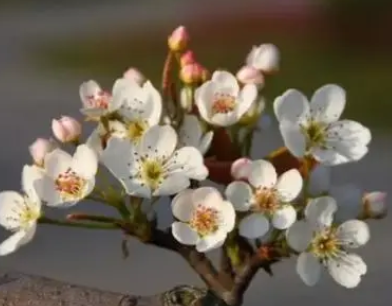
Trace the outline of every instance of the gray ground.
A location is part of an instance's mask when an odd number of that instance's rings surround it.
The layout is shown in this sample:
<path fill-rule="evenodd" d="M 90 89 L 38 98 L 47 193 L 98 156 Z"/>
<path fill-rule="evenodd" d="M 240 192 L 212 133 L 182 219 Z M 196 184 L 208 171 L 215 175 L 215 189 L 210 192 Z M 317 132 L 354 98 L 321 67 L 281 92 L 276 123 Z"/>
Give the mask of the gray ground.
<path fill-rule="evenodd" d="M 149 19 L 157 21 L 170 20 L 170 28 L 183 21 L 185 17 L 196 14 L 194 10 L 188 10 L 184 3 L 175 9 L 185 11 L 181 18 L 170 9 L 170 5 L 157 9 L 152 6 L 152 0 L 143 5 L 123 2 L 118 4 L 100 5 L 93 10 L 86 7 L 73 10 L 57 9 L 36 9 L 32 11 L 8 11 L 2 8 L 0 12 L 0 138 L 2 142 L 0 160 L 1 190 L 18 188 L 22 165 L 29 161 L 27 146 L 38 136 L 49 136 L 51 118 L 66 114 L 77 115 L 79 106 L 78 87 L 81 81 L 93 77 L 89 75 L 70 78 L 66 75 L 43 72 L 34 68 L 27 60 L 28 47 L 31 43 L 57 36 L 76 35 L 84 31 L 98 31 L 126 24 L 136 30 L 144 26 Z M 177 284 L 199 282 L 190 269 L 174 255 L 131 241 L 129 260 L 121 260 L 121 235 L 116 232 L 94 231 L 47 227 L 41 227 L 33 243 L 13 255 L 1 258 L 0 267 L 49 277 L 69 282 L 117 292 L 132 292 L 140 294 L 148 294 L 167 289 Z M 260 272 L 247 294 L 246 305 L 258 305 L 271 306 L 297 302 L 306 305 L 350 304 L 380 306 L 387 305 L 392 297 L 391 289 L 392 277 L 390 234 L 392 230 L 391 217 L 373 226 L 373 239 L 363 253 L 369 267 L 369 272 L 358 290 L 351 291 L 343 290 L 332 283 L 327 277 L 315 288 L 309 288 L 302 284 L 295 273 L 293 261 L 286 262 L 276 267 L 276 276 L 272 279 Z M 369 155 L 360 163 L 339 168 L 335 173 L 337 182 L 355 182 L 369 190 L 377 189 L 391 191 L 391 168 L 390 155 L 392 144 L 385 135 L 376 131 Z M 255 157 L 281 144 L 277 133 L 270 133 L 261 136 L 258 140 L 259 147 L 255 149 Z M 99 207 L 86 203 L 79 206 L 78 210 L 90 209 L 104 211 Z M 162 210 L 167 209 L 163 203 Z"/>

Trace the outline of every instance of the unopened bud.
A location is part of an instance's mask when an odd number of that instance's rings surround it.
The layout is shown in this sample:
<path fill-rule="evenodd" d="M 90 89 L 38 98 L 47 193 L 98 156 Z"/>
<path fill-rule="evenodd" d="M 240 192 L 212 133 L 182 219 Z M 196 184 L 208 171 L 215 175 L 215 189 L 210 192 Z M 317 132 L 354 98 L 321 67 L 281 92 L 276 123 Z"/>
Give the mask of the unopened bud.
<path fill-rule="evenodd" d="M 38 138 L 29 146 L 29 151 L 35 164 L 40 167 L 43 167 L 44 165 L 45 156 L 51 152 L 58 147 L 54 141 L 50 139 Z"/>
<path fill-rule="evenodd" d="M 270 74 L 277 72 L 279 70 L 280 58 L 280 54 L 278 49 L 275 45 L 271 44 L 263 44 L 258 47 L 254 46 L 248 56 L 246 62 L 248 66 L 251 66 L 265 73 Z"/>
<path fill-rule="evenodd" d="M 189 50 L 182 55 L 180 59 L 180 63 L 181 67 L 185 66 L 189 64 L 192 64 L 196 62 L 196 58 L 195 57 L 194 52 Z"/>
<path fill-rule="evenodd" d="M 185 50 L 188 44 L 189 40 L 189 35 L 185 27 L 183 26 L 179 26 L 179 27 L 175 29 L 169 37 L 168 40 L 168 45 L 170 50 L 174 52 L 181 52 Z"/>
<path fill-rule="evenodd" d="M 231 169 L 231 173 L 232 177 L 236 180 L 247 180 L 251 170 L 251 165 L 252 161 L 246 157 L 238 159 L 232 163 Z"/>
<path fill-rule="evenodd" d="M 123 76 L 124 78 L 132 80 L 138 84 L 141 85 L 145 82 L 145 78 L 144 76 L 138 69 L 134 68 L 129 68 L 124 74 Z"/>
<path fill-rule="evenodd" d="M 260 70 L 257 69 L 251 66 L 244 66 L 238 71 L 236 76 L 239 81 L 244 84 L 254 84 L 258 86 L 260 89 L 264 84 L 264 77 Z"/>
<path fill-rule="evenodd" d="M 180 92 L 180 104 L 183 110 L 188 113 L 192 111 L 193 101 L 192 90 L 190 87 L 186 86 L 182 88 Z"/>
<path fill-rule="evenodd" d="M 387 211 L 386 198 L 387 194 L 385 192 L 381 192 L 375 191 L 376 192 L 371 192 L 364 195 L 362 204 L 363 206 L 363 215 L 365 218 L 378 219 L 385 217 L 387 215 Z"/>
<path fill-rule="evenodd" d="M 198 83 L 202 80 L 203 74 L 203 69 L 204 69 L 201 65 L 197 63 L 192 63 L 194 64 L 189 64 L 181 68 L 180 73 L 180 79 L 186 84 L 193 84 Z"/>
<path fill-rule="evenodd" d="M 82 130 L 80 123 L 75 119 L 71 117 L 65 116 L 58 120 L 55 120 L 57 119 L 52 120 L 52 131 L 55 137 L 60 141 L 64 143 L 77 141 L 79 138 L 81 134 L 81 128 Z"/>

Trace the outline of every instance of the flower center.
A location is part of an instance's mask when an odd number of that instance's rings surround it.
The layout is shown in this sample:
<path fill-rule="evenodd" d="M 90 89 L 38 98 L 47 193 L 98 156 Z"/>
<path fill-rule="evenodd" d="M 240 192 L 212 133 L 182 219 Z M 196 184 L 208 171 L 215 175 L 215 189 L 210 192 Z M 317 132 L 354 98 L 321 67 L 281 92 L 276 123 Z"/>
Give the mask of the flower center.
<path fill-rule="evenodd" d="M 325 259 L 336 256 L 341 250 L 341 244 L 338 238 L 336 237 L 335 230 L 329 227 L 328 229 L 316 234 L 311 243 L 310 248 L 310 252 L 320 259 Z"/>
<path fill-rule="evenodd" d="M 255 211 L 264 213 L 269 214 L 273 214 L 278 208 L 280 204 L 279 198 L 277 196 L 276 192 L 272 189 L 264 188 L 260 188 L 262 189 L 257 190 L 254 196 L 254 201 L 252 206 L 252 210 Z"/>
<path fill-rule="evenodd" d="M 228 94 L 216 94 L 212 105 L 212 111 L 213 115 L 218 114 L 226 114 L 234 110 L 234 109 L 236 105 L 236 98 Z"/>
<path fill-rule="evenodd" d="M 154 190 L 155 189 L 161 184 L 164 178 L 164 171 L 162 163 L 158 160 L 145 160 L 142 162 L 141 173 L 141 178 L 150 188 Z"/>
<path fill-rule="evenodd" d="M 25 201 L 22 209 L 19 215 L 19 220 L 21 229 L 22 228 L 28 228 L 32 222 L 35 222 L 40 216 L 40 210 L 39 210 L 37 205 L 33 205 L 33 203 L 29 203 L 30 199 L 26 196 L 24 197 Z"/>
<path fill-rule="evenodd" d="M 73 170 L 69 168 L 68 170 L 60 174 L 55 181 L 56 190 L 60 191 L 60 194 L 63 199 L 72 200 L 81 198 L 85 187 L 87 183 L 87 181 L 76 174 Z"/>
<path fill-rule="evenodd" d="M 325 143 L 326 134 L 325 131 L 325 126 L 317 122 L 312 121 L 305 127 L 303 127 L 304 134 L 306 135 L 307 139 L 307 144 L 308 148 L 314 146 L 323 146 Z"/>
<path fill-rule="evenodd" d="M 90 106 L 94 108 L 108 109 L 109 103 L 110 98 L 111 100 L 111 96 L 108 92 L 102 91 L 101 91 L 95 96 L 91 96 L 88 98 L 90 103 Z"/>
<path fill-rule="evenodd" d="M 127 125 L 128 136 L 130 139 L 136 142 L 138 142 L 141 138 L 148 127 L 146 122 L 141 120 L 139 120 L 135 121 L 129 122 L 128 127 Z"/>
<path fill-rule="evenodd" d="M 218 210 L 199 204 L 195 210 L 191 218 L 190 222 L 190 226 L 196 230 L 200 236 L 204 236 L 215 232 L 218 228 Z"/>

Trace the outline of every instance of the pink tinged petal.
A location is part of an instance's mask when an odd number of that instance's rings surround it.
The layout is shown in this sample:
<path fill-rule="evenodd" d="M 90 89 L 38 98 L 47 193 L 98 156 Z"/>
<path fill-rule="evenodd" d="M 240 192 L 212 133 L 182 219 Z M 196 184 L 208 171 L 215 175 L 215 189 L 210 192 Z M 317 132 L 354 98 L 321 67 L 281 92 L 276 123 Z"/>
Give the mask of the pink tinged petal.
<path fill-rule="evenodd" d="M 297 216 L 297 213 L 293 206 L 289 205 L 278 210 L 273 214 L 271 222 L 273 226 L 277 229 L 283 230 L 288 228 L 293 225 L 296 220 Z"/>
<path fill-rule="evenodd" d="M 366 211 L 364 212 L 371 215 L 369 216 L 375 218 L 384 216 L 387 212 L 387 206 L 386 201 L 387 193 L 385 192 L 374 191 L 364 195 L 363 200 L 363 209 Z"/>
<path fill-rule="evenodd" d="M 50 177 L 46 176 L 44 176 L 44 177 L 36 181 L 35 181 L 34 185 L 37 192 L 40 198 L 44 201 L 45 201 L 47 206 L 52 206 L 57 207 L 62 205 L 63 201 L 60 194 L 56 189 L 56 186 L 54 182 Z"/>
<path fill-rule="evenodd" d="M 221 230 L 222 230 L 228 233 L 232 231 L 235 227 L 236 215 L 233 205 L 229 202 L 227 201 L 223 201 L 218 205 L 220 205 L 219 209 L 221 217 L 221 222 L 220 226 Z"/>
<path fill-rule="evenodd" d="M 189 225 L 181 222 L 174 222 L 171 227 L 172 230 L 172 234 L 175 239 L 182 244 L 187 245 L 194 245 L 198 243 L 199 241 L 199 237 L 196 231 L 192 229 Z"/>
<path fill-rule="evenodd" d="M 304 283 L 309 286 L 314 286 L 319 280 L 321 276 L 321 265 L 319 261 L 313 254 L 309 253 L 301 253 L 298 258 L 297 261 L 296 269 L 298 274 Z"/>
<path fill-rule="evenodd" d="M 216 188 L 212 187 L 201 187 L 199 188 L 194 190 L 192 196 L 192 202 L 196 204 L 194 205 L 200 205 L 198 204 L 204 205 L 209 207 L 220 208 L 220 205 L 223 200 L 222 196 L 218 190 Z"/>
<path fill-rule="evenodd" d="M 240 90 L 238 82 L 235 76 L 229 72 L 227 71 L 219 70 L 214 72 L 211 78 L 212 82 L 216 83 L 221 87 L 228 88 L 232 88 L 233 90 L 233 94 L 236 96 Z"/>
<path fill-rule="evenodd" d="M 96 176 L 98 166 L 98 158 L 96 154 L 88 145 L 84 144 L 78 146 L 73 157 L 72 164 L 71 168 L 77 173 L 81 176 L 86 179 L 90 179 Z"/>
<path fill-rule="evenodd" d="M 365 222 L 358 220 L 349 220 L 340 225 L 337 231 L 337 235 L 338 239 L 342 241 L 343 244 L 347 247 L 353 248 L 357 248 L 364 245 L 369 241 L 370 237 L 370 233 L 369 226 Z"/>
<path fill-rule="evenodd" d="M 171 203 L 171 206 L 172 212 L 175 218 L 179 219 L 180 221 L 187 222 L 191 219 L 194 209 L 194 207 L 192 199 L 193 190 L 191 189 L 185 189 L 177 194 L 173 199 Z"/>
<path fill-rule="evenodd" d="M 298 252 L 302 252 L 306 250 L 308 247 L 313 237 L 313 229 L 311 225 L 307 222 L 306 222 L 302 220 L 295 223 L 290 227 L 288 229 L 286 232 L 286 239 L 289 246 L 294 250 Z"/>
<path fill-rule="evenodd" d="M 250 173 L 251 168 L 252 160 L 244 157 L 245 158 L 240 158 L 233 162 L 232 166 L 231 167 L 231 174 L 234 179 L 239 180 L 243 180 L 247 179 Z"/>
<path fill-rule="evenodd" d="M 246 84 L 241 90 L 239 94 L 238 99 L 237 116 L 240 117 L 246 113 L 250 108 L 255 101 L 258 95 L 258 90 L 256 85 L 252 84 Z"/>
<path fill-rule="evenodd" d="M 26 165 L 23 167 L 22 176 L 22 186 L 23 190 L 30 199 L 32 203 L 32 205 L 37 205 L 39 208 L 40 204 L 40 199 L 38 194 L 35 188 L 35 182 L 40 179 L 42 179 L 45 175 L 44 170 L 34 165 L 32 166 Z"/>
<path fill-rule="evenodd" d="M 25 200 L 22 195 L 17 192 L 13 191 L 4 191 L 0 193 L 0 225 L 9 230 L 13 230 L 19 228 L 21 224 L 20 223 L 20 214 L 25 204 Z"/>
<path fill-rule="evenodd" d="M 265 160 L 258 160 L 252 162 L 251 169 L 248 180 L 253 187 L 258 188 L 271 188 L 275 186 L 277 182 L 277 174 L 273 164 Z"/>
<path fill-rule="evenodd" d="M 320 122 L 329 123 L 337 121 L 340 117 L 345 107 L 346 101 L 346 93 L 344 89 L 337 85 L 333 84 L 328 84 L 318 89 L 314 94 L 311 100 L 310 106 L 310 110 L 313 120 Z"/>
<path fill-rule="evenodd" d="M 196 250 L 201 253 L 208 252 L 214 249 L 218 248 L 222 246 L 227 236 L 227 232 L 220 230 L 218 230 L 218 231 L 210 235 L 208 235 L 202 238 L 197 242 L 196 246 Z"/>
<path fill-rule="evenodd" d="M 310 175 L 308 189 L 309 194 L 313 196 L 319 196 L 326 192 L 328 192 L 330 188 L 331 184 L 331 168 L 323 165 L 317 165 L 313 170 Z"/>
<path fill-rule="evenodd" d="M 339 284 L 344 287 L 349 289 L 354 288 L 358 286 L 361 280 L 361 276 L 367 273 L 367 268 L 366 264 L 361 257 L 355 254 L 347 254 L 339 257 L 335 260 L 328 261 L 327 266 L 329 272 L 333 279 Z"/>
<path fill-rule="evenodd" d="M 362 191 L 356 185 L 352 184 L 345 184 L 347 185 L 331 186 L 329 194 L 334 198 L 335 198 L 338 204 L 338 209 L 336 215 L 336 219 L 339 221 L 344 221 L 354 219 L 358 217 L 361 211 L 362 205 Z"/>
<path fill-rule="evenodd" d="M 309 104 L 307 98 L 299 91 L 295 89 L 289 89 L 282 95 L 277 98 L 274 102 L 274 110 L 276 117 L 279 122 L 286 121 L 293 123 L 299 123 L 306 119 L 309 115 Z"/>
<path fill-rule="evenodd" d="M 142 156 L 148 155 L 149 158 L 159 157 L 165 159 L 169 158 L 175 150 L 177 143 L 177 134 L 171 126 L 167 125 L 163 126 L 157 125 L 150 128 L 144 135 L 142 139 L 140 144 L 139 151 Z"/>
<path fill-rule="evenodd" d="M 79 91 L 80 97 L 84 107 L 90 107 L 90 99 L 91 97 L 95 97 L 101 91 L 101 87 L 100 86 L 96 81 L 92 80 L 91 80 L 81 84 Z"/>
<path fill-rule="evenodd" d="M 72 164 L 72 159 L 71 155 L 64 151 L 60 149 L 56 149 L 50 153 L 46 155 L 45 160 L 45 169 L 47 174 L 51 177 L 55 179 L 60 174 L 64 172 L 70 168 Z"/>
<path fill-rule="evenodd" d="M 254 239 L 262 237 L 268 232 L 270 227 L 269 224 L 269 220 L 262 214 L 254 213 L 242 219 L 239 225 L 239 231 L 240 235 L 246 238 L 250 239 Z"/>
<path fill-rule="evenodd" d="M 182 173 L 172 173 L 174 174 L 169 174 L 159 187 L 153 192 L 153 196 L 161 196 L 172 195 L 177 193 L 189 187 L 190 186 L 190 182 L 189 178 Z"/>
<path fill-rule="evenodd" d="M 213 136 L 213 131 L 209 131 L 203 136 L 198 146 L 199 151 L 204 155 L 209 149 L 212 142 Z"/>
<path fill-rule="evenodd" d="M 315 226 L 329 226 L 332 224 L 334 215 L 338 208 L 337 204 L 335 199 L 329 196 L 324 196 L 309 200 L 304 212 L 306 218 L 309 223 Z"/>
<path fill-rule="evenodd" d="M 237 182 L 233 182 L 228 185 L 225 191 L 225 195 L 228 200 L 232 203 L 235 209 L 235 210 L 244 212 L 249 210 L 251 205 L 250 201 L 251 201 L 253 194 L 251 187 L 248 184 L 244 182 L 235 181 Z"/>
<path fill-rule="evenodd" d="M 289 122 L 285 121 L 280 123 L 279 128 L 285 145 L 292 155 L 296 157 L 303 157 L 306 152 L 306 137 L 303 133 L 300 126 Z"/>
<path fill-rule="evenodd" d="M 279 178 L 275 187 L 279 196 L 280 200 L 283 202 L 289 202 L 293 200 L 298 196 L 302 189 L 303 185 L 303 180 L 301 175 L 297 169 L 291 169 L 282 174 Z"/>

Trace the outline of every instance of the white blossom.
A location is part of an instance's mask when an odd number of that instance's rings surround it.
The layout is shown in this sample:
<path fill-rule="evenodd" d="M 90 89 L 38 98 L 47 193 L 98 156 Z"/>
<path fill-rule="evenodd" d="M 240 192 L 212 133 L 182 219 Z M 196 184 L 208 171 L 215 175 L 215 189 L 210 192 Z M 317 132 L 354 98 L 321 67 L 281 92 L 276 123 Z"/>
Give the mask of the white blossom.
<path fill-rule="evenodd" d="M 190 189 L 184 190 L 175 196 L 172 202 L 172 209 L 173 215 L 180 221 L 175 221 L 172 225 L 172 233 L 175 239 L 181 243 L 187 245 L 195 245 L 198 252 L 206 252 L 221 247 L 226 239 L 228 233 L 234 229 L 235 223 L 235 212 L 231 203 L 224 200 L 218 190 L 212 187 L 202 187 L 194 190 Z"/>
<path fill-rule="evenodd" d="M 248 84 L 241 88 L 235 76 L 226 71 L 215 71 L 212 76 L 211 80 L 207 81 L 196 90 L 195 95 L 195 102 L 198 108 L 200 114 L 205 121 L 213 125 L 220 126 L 229 126 L 237 123 L 240 119 L 248 110 L 257 97 L 257 86 L 253 84 Z"/>
<path fill-rule="evenodd" d="M 0 244 L 0 256 L 8 255 L 32 240 L 35 234 L 36 230 L 37 221 L 41 214 L 41 202 L 34 187 L 34 183 L 40 175 L 40 169 L 36 166 L 31 166 L 25 165 L 22 174 L 22 184 L 23 194 L 13 191 L 6 191 L 0 192 L 0 225 L 13 233 L 13 234 Z"/>
<path fill-rule="evenodd" d="M 149 129 L 144 135 L 139 143 L 135 145 L 127 139 L 121 139 L 113 137 L 108 141 L 108 145 L 102 154 L 102 162 L 123 185 L 128 194 L 136 196 L 150 198 L 151 196 L 168 195 L 176 194 L 190 185 L 190 179 L 203 180 L 208 176 L 208 170 L 204 165 L 203 155 L 195 148 L 188 146 L 176 150 L 178 141 L 178 137 L 174 129 L 168 125 L 162 126 L 158 125 Z"/>
<path fill-rule="evenodd" d="M 95 184 L 95 177 L 98 165 L 98 159 L 96 154 L 86 143 L 78 146 L 73 156 L 60 149 L 57 149 L 47 155 L 45 159 L 45 167 L 41 178 L 35 184 L 37 191 L 41 199 L 45 201 L 48 206 L 63 207 L 70 207 L 86 197 L 93 191 Z"/>
<path fill-rule="evenodd" d="M 368 128 L 357 122 L 349 120 L 339 120 L 345 106 L 346 100 L 345 91 L 337 85 L 329 84 L 318 89 L 314 94 L 311 100 L 310 104 L 305 96 L 299 91 L 294 89 L 290 89 L 276 99 L 274 103 L 274 111 L 280 125 L 280 130 L 286 146 L 292 154 L 298 157 L 302 157 L 306 155 L 311 155 L 319 162 L 326 165 L 336 165 L 360 160 L 368 151 L 368 146 L 371 140 L 371 134 Z"/>
<path fill-rule="evenodd" d="M 278 49 L 275 45 L 271 44 L 262 44 L 259 46 L 253 46 L 251 51 L 247 57 L 246 63 L 250 66 L 262 71 L 266 73 L 273 73 L 279 70 L 280 58 L 280 53 Z"/>
<path fill-rule="evenodd" d="M 366 223 L 358 220 L 349 220 L 338 226 L 333 223 L 333 216 L 337 209 L 336 201 L 331 197 L 325 196 L 311 200 L 305 210 L 305 219 L 297 222 L 287 230 L 286 235 L 287 242 L 291 248 L 300 253 L 297 262 L 296 271 L 307 286 L 314 286 L 319 280 L 321 275 L 322 267 L 325 267 L 334 280 L 341 285 L 347 288 L 354 288 L 360 283 L 362 275 L 366 274 L 368 268 L 361 257 L 350 252 L 350 249 L 354 249 L 366 244 L 370 237 L 369 229 Z"/>
<path fill-rule="evenodd" d="M 191 146 L 196 148 L 204 155 L 208 150 L 211 144 L 213 136 L 213 131 L 204 132 L 201 123 L 197 117 L 193 115 L 185 115 L 181 126 L 178 133 L 179 141 L 180 146 Z"/>
<path fill-rule="evenodd" d="M 302 189 L 303 181 L 301 176 L 298 170 L 292 169 L 284 173 L 278 178 L 275 168 L 270 162 L 263 160 L 252 161 L 252 163 L 249 167 L 250 170 L 248 178 L 249 184 L 242 181 L 236 181 L 231 183 L 226 190 L 226 196 L 237 211 L 250 212 L 250 214 L 240 221 L 239 228 L 240 234 L 245 237 L 251 239 L 262 237 L 270 230 L 270 221 L 275 229 L 286 229 L 292 225 L 296 220 L 296 209 L 289 203 L 297 197 Z"/>

